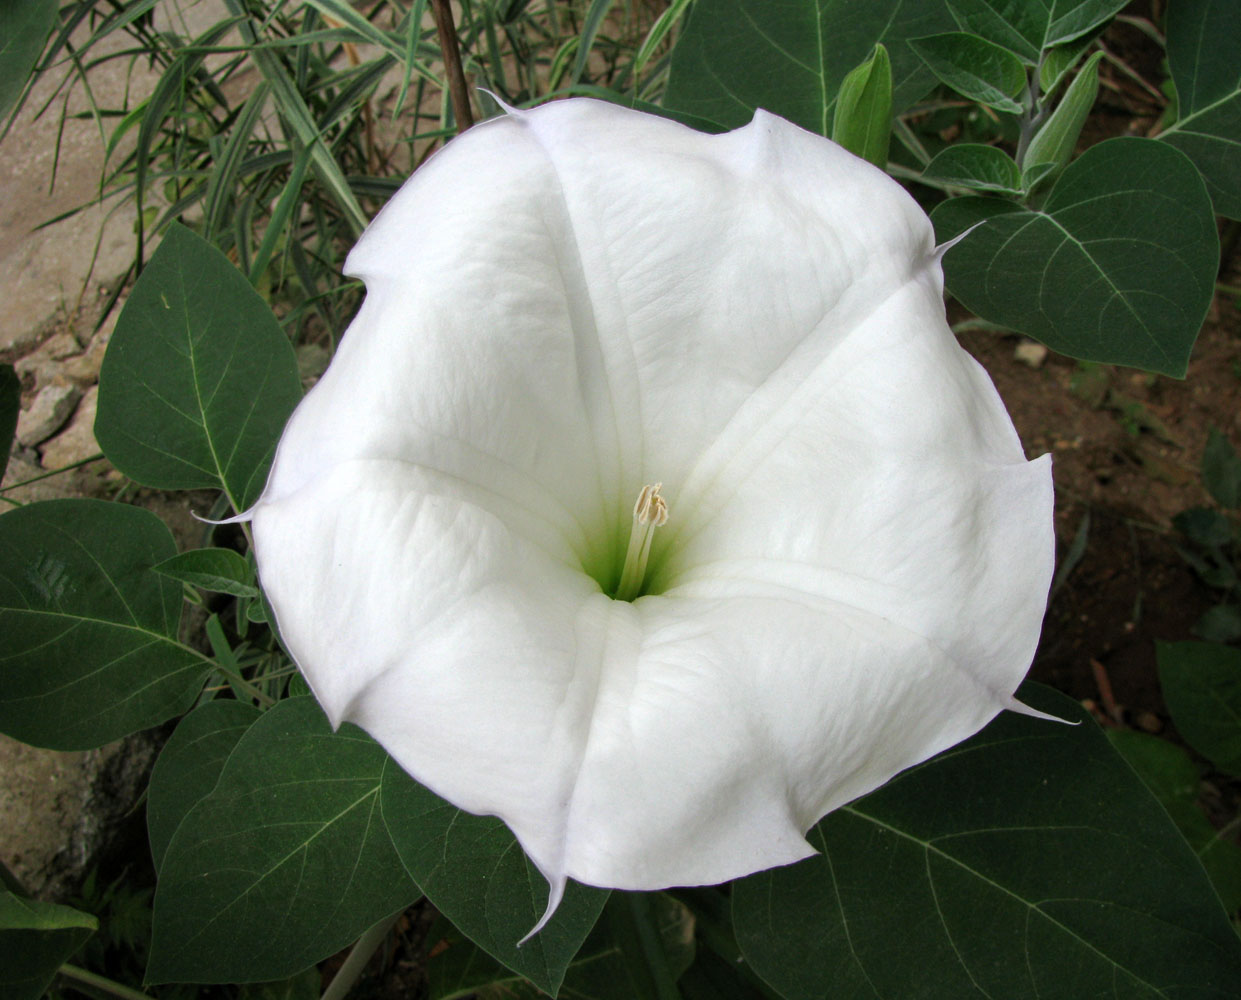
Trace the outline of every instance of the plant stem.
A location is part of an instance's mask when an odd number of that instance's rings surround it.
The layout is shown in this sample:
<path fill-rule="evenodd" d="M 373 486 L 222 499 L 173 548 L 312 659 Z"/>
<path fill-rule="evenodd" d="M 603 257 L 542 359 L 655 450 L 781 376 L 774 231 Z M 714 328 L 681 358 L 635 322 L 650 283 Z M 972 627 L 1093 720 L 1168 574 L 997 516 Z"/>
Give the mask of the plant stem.
<path fill-rule="evenodd" d="M 380 921 L 365 932 L 354 945 L 345 961 L 321 996 L 321 1000 L 342 1000 L 354 986 L 374 952 L 381 946 L 387 935 L 404 911 L 399 911 L 391 916 Z"/>
<path fill-rule="evenodd" d="M 474 124 L 466 83 L 461 63 L 459 44 L 448 0 L 431 0 L 438 36 L 448 78 L 451 101 L 460 134 Z"/>
<path fill-rule="evenodd" d="M 7 491 L 31 484 L 79 467 L 104 458 L 103 452 L 101 452 L 63 467 L 43 473 L 4 487 L 0 491 Z"/>
<path fill-rule="evenodd" d="M 67 963 L 61 966 L 58 971 L 60 975 L 124 1000 L 151 1000 L 150 994 L 136 990 L 97 974 Z"/>
<path fill-rule="evenodd" d="M 682 1000 L 668 961 L 655 918 L 653 903 L 654 893 L 613 891 L 606 907 L 613 936 L 625 957 L 639 1000 Z"/>

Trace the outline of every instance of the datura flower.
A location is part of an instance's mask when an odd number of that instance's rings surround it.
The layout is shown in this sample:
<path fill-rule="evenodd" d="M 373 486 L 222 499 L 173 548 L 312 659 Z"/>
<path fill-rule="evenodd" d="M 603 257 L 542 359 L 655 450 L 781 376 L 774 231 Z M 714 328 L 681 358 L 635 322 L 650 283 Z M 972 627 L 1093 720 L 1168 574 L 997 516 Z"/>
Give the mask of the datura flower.
<path fill-rule="evenodd" d="M 466 812 L 500 816 L 550 884 L 550 914 L 568 880 L 635 891 L 721 882 L 814 854 L 803 834 L 822 816 L 974 733 L 1007 707 L 1034 654 L 1053 565 L 1051 458 L 1028 461 L 1000 398 L 981 367 L 958 346 L 944 318 L 941 270 L 929 219 L 892 179 L 832 143 L 760 110 L 747 127 L 712 137 L 653 116 L 588 100 L 569 100 L 493 118 L 463 134 L 421 167 L 377 217 L 348 257 L 346 272 L 364 279 L 367 295 L 330 368 L 288 421 L 253 524 L 259 573 L 286 644 L 332 722 L 361 725 L 417 780 Z"/>

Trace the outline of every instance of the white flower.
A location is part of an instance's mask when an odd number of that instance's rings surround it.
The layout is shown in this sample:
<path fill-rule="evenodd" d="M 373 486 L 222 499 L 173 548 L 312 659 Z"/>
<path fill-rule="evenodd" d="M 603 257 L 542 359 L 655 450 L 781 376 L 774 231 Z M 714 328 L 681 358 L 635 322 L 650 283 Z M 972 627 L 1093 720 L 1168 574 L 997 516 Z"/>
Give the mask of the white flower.
<path fill-rule="evenodd" d="M 1012 700 L 1036 647 L 1053 561 L 1051 459 L 1029 462 L 987 374 L 957 345 L 944 319 L 941 272 L 928 219 L 892 179 L 831 143 L 761 111 L 749 126 L 719 137 L 597 102 L 574 99 L 488 121 L 453 141 L 403 186 L 353 250 L 346 270 L 366 280 L 367 296 L 330 369 L 288 422 L 265 494 L 252 513 L 260 575 L 287 644 L 334 725 L 348 719 L 369 731 L 412 776 L 465 811 L 501 816 L 552 886 L 550 913 L 567 879 L 632 890 L 720 882 L 813 854 L 802 834 L 825 814 L 977 731 Z M 614 600 L 631 538 L 627 589 L 636 600 Z"/>

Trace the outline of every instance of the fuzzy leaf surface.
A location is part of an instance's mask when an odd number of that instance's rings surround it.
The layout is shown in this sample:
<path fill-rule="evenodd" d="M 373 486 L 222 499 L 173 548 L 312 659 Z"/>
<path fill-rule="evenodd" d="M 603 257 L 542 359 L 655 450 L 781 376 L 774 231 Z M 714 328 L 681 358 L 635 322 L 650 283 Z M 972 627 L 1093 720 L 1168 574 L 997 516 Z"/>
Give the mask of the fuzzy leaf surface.
<path fill-rule="evenodd" d="M 931 213 L 939 241 L 951 239 L 982 218 L 988 220 L 944 256 L 948 289 L 977 315 L 1034 337 L 1056 351 L 1084 360 L 1127 365 L 1181 377 L 1213 293 L 1218 254 L 1214 217 L 1204 186 L 1192 164 L 1159 142 L 1136 138 L 1118 138 L 1093 146 L 1064 170 L 1039 210 L 1021 210 L 997 199 L 963 198 L 943 202 Z"/>
<path fill-rule="evenodd" d="M 810 835 L 823 855 L 753 876 L 734 885 L 733 910 L 739 943 L 758 973 L 790 1000 L 846 996 L 902 1000 L 936 1000 L 940 997 L 1073 1000 L 1093 997 L 1228 999 L 1241 979 L 1241 945 L 1196 857 L 1138 778 L 1074 701 L 1028 684 L 1020 697 L 1037 708 L 1082 721 L 1075 728 L 1004 714 L 973 739 L 897 777 L 886 786 L 825 818 Z"/>
<path fill-rule="evenodd" d="M 24 898 L 0 888 L 0 994 L 8 1000 L 40 1000 L 61 966 L 98 927 L 95 917 L 66 906 Z"/>
<path fill-rule="evenodd" d="M 821 135 L 830 135 L 835 98 L 846 73 L 867 59 L 877 42 L 887 47 L 892 66 L 892 113 L 899 113 L 931 89 L 935 78 L 907 43 L 908 39 L 952 30 L 956 27 L 945 6 L 938 4 L 912 4 L 897 0 L 873 0 L 864 4 L 843 0 L 792 0 L 778 4 L 765 0 L 700 0 L 694 6 L 674 52 L 664 107 L 705 117 L 729 129 L 747 123 L 759 106 Z"/>
<path fill-rule="evenodd" d="M 176 553 L 170 530 L 153 514 L 140 508 L 90 499 L 67 499 L 27 505 L 0 516 L 0 632 L 6 639 L 0 646 L 0 729 L 25 742 L 55 749 L 88 749 L 167 720 L 190 707 L 211 661 L 176 641 L 182 603 L 181 586 L 151 569 Z"/>
<path fill-rule="evenodd" d="M 1167 50 L 1169 67 L 1179 100 L 1178 120 L 1158 137 L 1186 153 L 1203 174 L 1217 212 L 1235 220 L 1241 218 L 1241 62 L 1235 56 L 1241 45 L 1241 6 L 1233 0 L 1179 0 L 1169 6 L 1167 17 Z"/>
<path fill-rule="evenodd" d="M 418 896 L 417 889 L 405 876 L 379 814 L 379 788 L 387 754 L 356 727 L 346 726 L 334 734 L 312 697 L 283 700 L 257 720 L 237 742 L 214 789 L 189 810 L 165 851 L 155 900 L 151 957 L 147 973 L 149 982 L 253 982 L 286 978 L 345 947 L 380 920 L 410 905 Z"/>
<path fill-rule="evenodd" d="M 184 227 L 173 226 L 143 271 L 119 319 L 101 369 L 96 435 L 104 453 L 119 470 L 142 484 L 163 489 L 223 488 L 237 511 L 248 508 L 260 495 L 281 429 L 301 395 L 294 351 L 270 310 L 235 267 L 216 249 Z"/>
<path fill-rule="evenodd" d="M 390 762 L 385 773 L 383 787 L 383 817 L 405 868 L 438 910 L 485 952 L 546 992 L 556 996 L 569 966 L 593 928 L 609 893 L 569 882 L 564 898 L 551 921 L 533 938 L 518 948 L 517 944 L 543 914 L 549 889 L 545 880 L 524 855 L 514 836 L 499 819 L 466 814 L 432 793 Z"/>

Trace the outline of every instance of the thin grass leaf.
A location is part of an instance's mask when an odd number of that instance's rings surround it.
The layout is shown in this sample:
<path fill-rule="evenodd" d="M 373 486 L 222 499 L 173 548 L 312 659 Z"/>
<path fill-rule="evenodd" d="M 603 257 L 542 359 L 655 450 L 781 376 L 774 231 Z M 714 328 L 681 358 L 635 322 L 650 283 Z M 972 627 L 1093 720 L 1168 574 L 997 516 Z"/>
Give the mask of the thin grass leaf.
<path fill-rule="evenodd" d="M 633 61 L 633 69 L 635 76 L 640 75 L 654 53 L 678 24 L 689 7 L 691 0 L 673 0 L 670 6 L 658 17 L 641 44 Z"/>
<path fill-rule="evenodd" d="M 250 266 L 248 276 L 252 285 L 256 285 L 260 277 L 266 270 L 275 251 L 278 240 L 288 224 L 294 209 L 300 203 L 302 187 L 307 169 L 311 161 L 309 150 L 303 149 L 295 159 L 292 171 L 270 215 L 263 238 Z"/>
<path fill-rule="evenodd" d="M 319 119 L 322 130 L 326 131 L 360 109 L 373 93 L 375 89 L 394 61 L 391 56 L 384 56 L 360 66 L 346 74 L 342 74 L 338 79 L 341 86 L 335 98 L 322 113 Z"/>
<path fill-rule="evenodd" d="M 260 82 L 242 108 L 231 128 L 220 155 L 213 157 L 215 167 L 211 172 L 205 198 L 203 235 L 210 241 L 233 214 L 233 200 L 243 159 L 249 147 L 252 134 L 259 122 L 268 98 L 269 88 L 266 82 Z"/>
<path fill-rule="evenodd" d="M 579 37 L 577 56 L 571 76 L 571 83 L 575 85 L 579 83 L 585 70 L 589 56 L 599 30 L 614 0 L 591 0 Z"/>
<path fill-rule="evenodd" d="M 252 54 L 252 58 L 270 87 L 283 121 L 293 134 L 300 145 L 310 149 L 315 174 L 328 191 L 347 220 L 356 237 L 366 228 L 367 218 L 350 189 L 341 169 L 325 143 L 301 94 L 276 54 L 268 50 L 256 49 Z M 249 42 L 257 42 L 258 35 L 252 22 L 240 25 L 243 37 Z M 225 0 L 231 10 L 241 13 L 240 0 Z"/>
<path fill-rule="evenodd" d="M 417 62 L 416 55 L 421 39 L 421 24 L 427 0 L 415 0 L 406 22 L 406 31 L 403 50 L 399 59 L 405 70 L 392 114 L 394 121 L 402 110 L 411 80 L 414 75 Z"/>
<path fill-rule="evenodd" d="M 400 60 L 405 59 L 406 49 L 402 41 L 382 30 L 372 23 L 363 15 L 343 0 L 306 0 L 307 5 L 314 8 L 324 15 L 349 28 L 357 39 L 365 43 L 378 46 L 395 59 Z"/>

